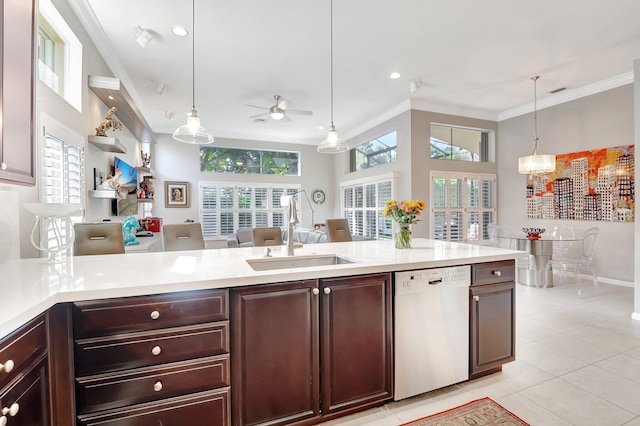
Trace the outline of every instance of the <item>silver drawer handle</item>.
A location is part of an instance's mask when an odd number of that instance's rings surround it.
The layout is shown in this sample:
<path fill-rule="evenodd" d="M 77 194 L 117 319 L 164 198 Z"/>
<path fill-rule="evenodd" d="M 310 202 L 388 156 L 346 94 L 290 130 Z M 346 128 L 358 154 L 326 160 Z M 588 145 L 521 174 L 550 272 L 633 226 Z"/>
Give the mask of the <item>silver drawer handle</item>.
<path fill-rule="evenodd" d="M 159 346 L 154 346 L 151 351 L 154 356 L 156 356 L 160 354 L 162 350 L 161 349 Z"/>
<path fill-rule="evenodd" d="M 473 296 L 473 300 L 477 302 L 478 301 L 480 300 L 479 296 L 475 295 L 477 296 Z"/>
<path fill-rule="evenodd" d="M 161 381 L 156 381 L 153 386 L 154 391 L 157 392 L 161 391 L 163 387 Z"/>
<path fill-rule="evenodd" d="M 331 293 L 331 289 L 329 287 L 325 287 L 323 291 L 325 292 L 323 293 L 327 295 Z"/>
<path fill-rule="evenodd" d="M 493 274 L 494 275 L 498 277 L 502 276 L 501 275 L 501 271 L 499 270 L 494 271 L 492 272 Z"/>
<path fill-rule="evenodd" d="M 13 417 L 14 416 L 18 414 L 20 408 L 18 403 L 13 403 L 9 408 L 5 407 L 1 410 L 3 416 L 5 416 L 8 414 Z"/>
<path fill-rule="evenodd" d="M 15 365 L 13 360 L 8 360 L 3 364 L 0 363 L 0 370 L 2 370 L 8 373 L 12 371 Z"/>
<path fill-rule="evenodd" d="M 159 311 L 155 310 L 151 312 L 150 316 L 152 320 L 155 320 L 159 318 L 160 316 L 160 315 Z"/>
<path fill-rule="evenodd" d="M 317 288 L 313 288 L 312 293 L 314 295 L 318 295 L 320 292 L 321 291 Z"/>

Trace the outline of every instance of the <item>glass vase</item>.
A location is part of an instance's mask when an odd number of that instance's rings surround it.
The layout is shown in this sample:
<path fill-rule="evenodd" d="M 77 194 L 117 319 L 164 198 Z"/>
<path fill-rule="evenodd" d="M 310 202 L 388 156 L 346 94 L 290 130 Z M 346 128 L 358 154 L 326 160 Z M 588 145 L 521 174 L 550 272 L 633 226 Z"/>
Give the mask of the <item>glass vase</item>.
<path fill-rule="evenodd" d="M 410 228 L 408 224 L 401 224 L 398 228 L 395 235 L 395 247 L 401 249 L 411 248 L 411 232 Z"/>

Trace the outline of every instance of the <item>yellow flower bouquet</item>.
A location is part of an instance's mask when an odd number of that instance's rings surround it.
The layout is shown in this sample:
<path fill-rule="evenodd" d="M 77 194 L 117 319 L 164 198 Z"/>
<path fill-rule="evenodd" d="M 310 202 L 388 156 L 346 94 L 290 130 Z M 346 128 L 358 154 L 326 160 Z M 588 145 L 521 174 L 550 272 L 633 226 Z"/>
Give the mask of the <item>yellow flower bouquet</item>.
<path fill-rule="evenodd" d="M 382 213 L 382 216 L 389 216 L 398 224 L 399 228 L 396 233 L 395 244 L 397 248 L 411 248 L 411 232 L 409 225 L 416 223 L 420 220 L 419 218 L 421 211 L 425 209 L 426 205 L 424 201 L 419 199 L 413 199 L 415 200 L 403 201 L 390 200 L 386 204 L 386 206 Z"/>

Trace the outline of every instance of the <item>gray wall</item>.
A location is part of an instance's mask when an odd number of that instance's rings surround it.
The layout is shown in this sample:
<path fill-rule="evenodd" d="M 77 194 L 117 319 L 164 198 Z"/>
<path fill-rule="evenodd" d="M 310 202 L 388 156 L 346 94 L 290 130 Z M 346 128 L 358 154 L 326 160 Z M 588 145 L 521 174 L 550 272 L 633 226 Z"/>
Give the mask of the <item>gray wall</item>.
<path fill-rule="evenodd" d="M 36 144 L 40 142 L 41 129 L 40 120 L 40 113 L 44 112 L 63 124 L 74 132 L 84 137 L 94 132 L 94 128 L 100 123 L 107 109 L 91 91 L 83 89 L 82 102 L 82 112 L 78 111 L 45 85 L 36 80 L 36 107 L 35 118 L 37 129 L 34 133 L 36 137 Z M 109 76 L 113 75 L 65 0 L 52 0 L 55 6 L 79 39 L 83 47 L 83 79 L 86 83 L 88 74 Z M 34 222 L 36 218 L 22 207 L 23 203 L 38 202 L 38 186 L 32 187 L 26 187 L 14 185 L 0 184 L 0 189 L 18 192 L 20 205 L 20 225 L 21 257 L 39 257 L 39 252 L 31 245 L 29 236 Z M 108 161 L 108 156 L 95 148 L 87 147 L 87 186 L 91 185 L 94 164 L 102 164 Z M 109 211 L 102 207 L 108 202 L 91 200 L 87 204 L 87 217 L 102 217 Z M 129 132 L 123 132 L 123 141 L 132 153 L 137 153 L 137 142 L 126 134 Z"/>
<path fill-rule="evenodd" d="M 327 200 L 321 206 L 311 201 L 315 223 L 322 223 L 331 216 L 334 208 L 334 200 L 331 196 L 335 184 L 333 156 L 317 153 L 316 146 L 284 143 L 216 138 L 214 144 L 223 147 L 297 151 L 301 153 L 300 176 L 284 176 L 268 175 L 212 173 L 200 171 L 199 154 L 199 146 L 176 142 L 167 134 L 162 134 L 157 137 L 158 141 L 152 148 L 152 160 L 151 165 L 154 170 L 156 196 L 153 207 L 154 216 L 163 217 L 163 223 L 180 223 L 187 219 L 198 220 L 199 210 L 198 181 L 243 183 L 250 182 L 259 182 L 279 184 L 300 184 L 310 198 L 314 189 L 323 189 L 327 195 Z M 189 181 L 191 185 L 191 199 L 189 208 L 164 208 L 164 181 Z M 300 205 L 302 226 L 306 228 L 312 227 L 311 219 L 312 217 L 309 205 L 302 194 Z"/>
<path fill-rule="evenodd" d="M 348 158 L 346 154 L 340 156 L 336 166 L 339 173 L 337 177 L 338 183 L 353 180 L 371 177 L 393 172 L 398 174 L 397 199 L 403 200 L 419 198 L 425 201 L 429 210 L 430 184 L 430 171 L 461 171 L 473 173 L 496 173 L 497 168 L 495 163 L 478 163 L 430 159 L 429 149 L 430 131 L 430 123 L 435 123 L 496 131 L 498 126 L 496 122 L 418 110 L 409 110 L 347 141 L 350 147 L 354 147 L 369 141 L 375 137 L 383 135 L 395 129 L 398 133 L 398 148 L 397 159 L 395 163 L 379 166 L 371 169 L 348 173 Z M 430 233 L 430 224 L 427 219 L 429 213 L 425 210 L 422 221 L 412 227 L 412 234 L 417 237 L 428 237 Z M 334 213 L 341 216 L 339 188 L 336 188 L 335 203 L 337 209 Z"/>
<path fill-rule="evenodd" d="M 533 113 L 499 122 L 498 128 L 500 141 L 498 148 L 499 161 L 498 172 L 499 224 L 517 232 L 524 226 L 544 227 L 548 230 L 557 224 L 566 223 L 580 229 L 586 229 L 598 225 L 600 231 L 595 254 L 595 267 L 599 277 L 622 281 L 634 282 L 634 258 L 633 223 L 547 220 L 527 218 L 525 196 L 526 176 L 518 174 L 517 167 L 518 157 L 530 154 L 533 147 Z M 539 152 L 545 154 L 560 154 L 593 149 L 634 144 L 633 84 L 621 87 L 538 111 Z"/>
<path fill-rule="evenodd" d="M 635 279 L 634 306 L 634 319 L 640 320 L 640 221 L 636 221 L 634 225 L 634 239 L 633 237 L 635 252 L 634 258 L 635 270 L 634 275 Z M 638 84 L 634 84 L 634 116 L 635 138 L 635 145 L 636 147 L 640 146 L 640 59 L 634 61 L 634 82 L 639 82 Z M 635 161 L 636 180 L 638 180 L 638 176 L 640 173 L 640 157 L 636 152 Z"/>

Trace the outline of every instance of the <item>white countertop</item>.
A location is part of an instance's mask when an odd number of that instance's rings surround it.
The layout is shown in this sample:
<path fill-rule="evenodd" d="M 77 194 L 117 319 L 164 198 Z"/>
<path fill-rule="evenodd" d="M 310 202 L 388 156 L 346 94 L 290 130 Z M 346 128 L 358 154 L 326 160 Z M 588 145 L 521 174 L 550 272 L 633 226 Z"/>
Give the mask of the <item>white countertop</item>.
<path fill-rule="evenodd" d="M 133 253 L 117 255 L 83 256 L 69 258 L 61 263 L 49 263 L 44 259 L 23 259 L 0 264 L 0 289 L 3 296 L 0 311 L 0 338 L 57 303 L 213 288 L 224 288 L 245 285 L 417 269 L 512 259 L 526 256 L 525 252 L 509 250 L 493 247 L 414 238 L 411 249 L 395 249 L 393 241 L 363 241 L 339 243 L 309 244 L 295 251 L 296 256 L 318 254 L 336 254 L 352 259 L 354 263 L 328 266 L 282 269 L 270 271 L 255 271 L 247 264 L 246 259 L 263 258 L 265 247 L 199 250 L 176 252 Z M 284 257 L 286 247 L 277 247 L 273 257 Z"/>

